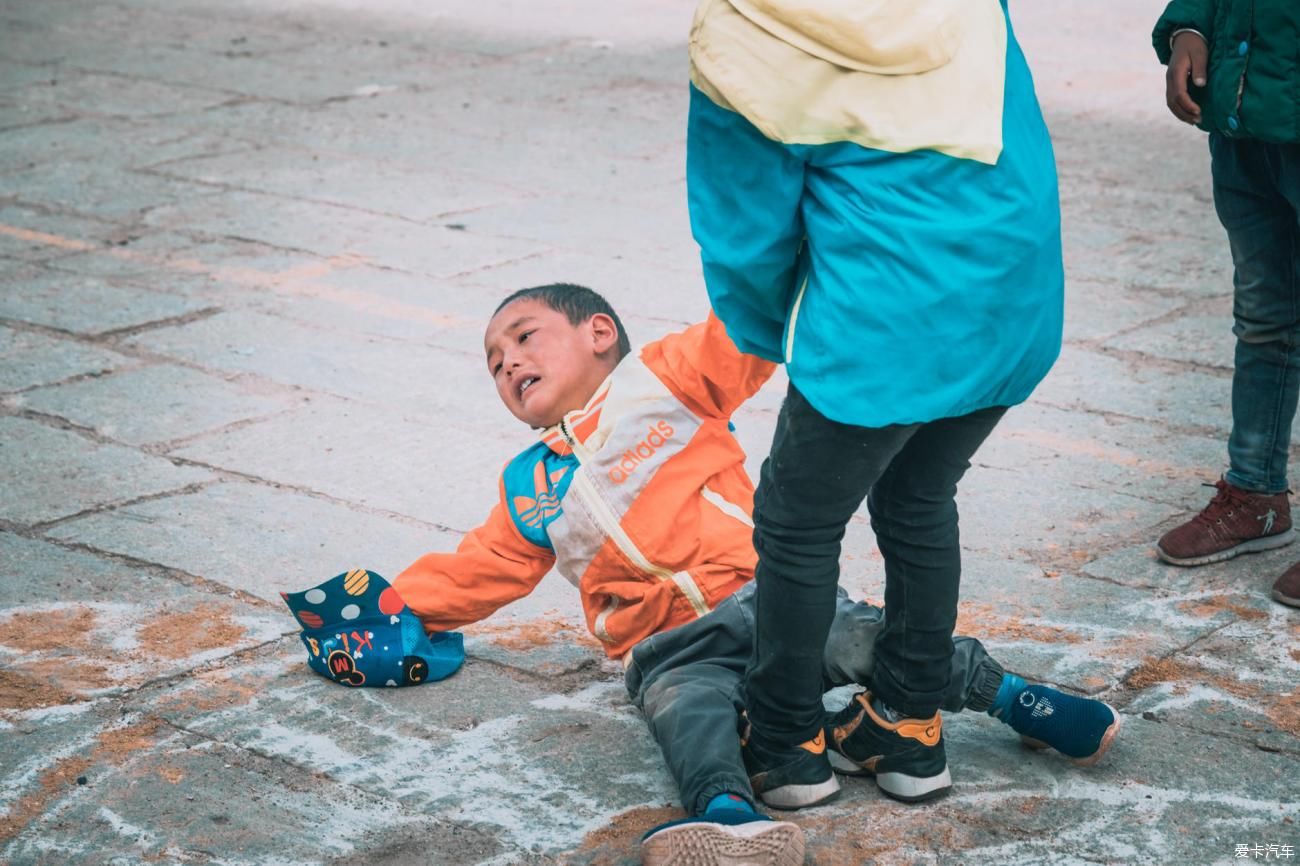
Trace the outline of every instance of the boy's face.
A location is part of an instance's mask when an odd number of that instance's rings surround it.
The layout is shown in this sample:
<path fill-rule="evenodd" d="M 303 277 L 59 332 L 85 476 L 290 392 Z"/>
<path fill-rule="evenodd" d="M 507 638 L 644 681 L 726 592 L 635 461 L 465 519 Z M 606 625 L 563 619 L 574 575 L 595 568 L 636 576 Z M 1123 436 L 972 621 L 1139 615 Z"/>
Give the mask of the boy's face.
<path fill-rule="evenodd" d="M 617 362 L 617 330 L 610 316 L 598 314 L 577 325 L 571 324 L 566 315 L 535 299 L 526 298 L 511 303 L 494 315 L 488 325 L 484 343 L 488 368 L 501 400 L 515 417 L 535 428 L 549 427 L 558 423 L 566 413 L 584 406 Z"/>

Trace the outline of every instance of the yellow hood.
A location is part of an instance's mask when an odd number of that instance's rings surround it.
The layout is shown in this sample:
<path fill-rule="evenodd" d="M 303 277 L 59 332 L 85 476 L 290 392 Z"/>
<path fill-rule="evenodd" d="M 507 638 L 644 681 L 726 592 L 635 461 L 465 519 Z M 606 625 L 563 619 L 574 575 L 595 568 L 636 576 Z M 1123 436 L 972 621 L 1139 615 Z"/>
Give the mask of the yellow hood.
<path fill-rule="evenodd" d="M 930 150 L 995 165 L 1002 149 L 1002 114 L 1008 27 L 998 0 L 738 0 L 701 0 L 691 31 L 692 82 L 718 104 L 742 114 L 768 137 L 789 144 L 818 144 L 846 141 L 893 152 Z"/>
<path fill-rule="evenodd" d="M 962 10 L 966 3 L 956 0 L 744 0 L 731 0 L 731 5 L 746 18 L 774 36 L 807 53 L 848 69 L 891 75 L 921 73 L 941 67 L 953 59 L 962 41 Z"/>

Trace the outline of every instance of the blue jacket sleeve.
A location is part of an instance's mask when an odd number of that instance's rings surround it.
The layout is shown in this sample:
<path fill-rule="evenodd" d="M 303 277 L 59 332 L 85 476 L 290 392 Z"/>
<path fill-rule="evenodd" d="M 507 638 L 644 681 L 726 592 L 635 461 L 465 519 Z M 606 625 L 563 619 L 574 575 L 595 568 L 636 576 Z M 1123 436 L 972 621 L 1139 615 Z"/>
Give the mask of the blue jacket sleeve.
<path fill-rule="evenodd" d="M 693 234 L 700 247 L 705 281 L 713 309 L 726 327 L 727 333 L 740 350 L 778 363 L 783 359 L 782 340 L 786 318 L 794 298 L 804 229 L 800 209 L 805 166 L 798 149 L 766 138 L 740 114 L 717 105 L 692 85 L 688 126 L 687 159 L 688 201 Z"/>

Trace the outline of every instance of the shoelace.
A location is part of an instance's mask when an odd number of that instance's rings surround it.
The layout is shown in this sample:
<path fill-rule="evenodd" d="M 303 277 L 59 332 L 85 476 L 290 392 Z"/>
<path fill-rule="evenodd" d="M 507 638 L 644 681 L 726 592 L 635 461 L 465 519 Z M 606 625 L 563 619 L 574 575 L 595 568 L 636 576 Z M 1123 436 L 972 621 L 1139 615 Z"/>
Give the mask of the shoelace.
<path fill-rule="evenodd" d="M 1218 492 L 1208 505 L 1192 519 L 1204 525 L 1212 525 L 1221 519 L 1221 512 L 1225 510 L 1231 513 L 1235 506 L 1244 506 L 1249 504 L 1248 494 L 1233 487 L 1223 480 L 1219 480 L 1212 484 L 1205 483 L 1201 486 L 1217 488 Z"/>

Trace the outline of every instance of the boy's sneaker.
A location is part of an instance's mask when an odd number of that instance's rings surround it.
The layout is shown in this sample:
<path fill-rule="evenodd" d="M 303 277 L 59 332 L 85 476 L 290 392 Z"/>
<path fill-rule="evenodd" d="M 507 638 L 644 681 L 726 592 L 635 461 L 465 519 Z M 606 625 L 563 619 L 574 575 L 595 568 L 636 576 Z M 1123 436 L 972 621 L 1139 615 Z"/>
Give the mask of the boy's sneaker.
<path fill-rule="evenodd" d="M 840 784 L 832 768 L 827 755 L 825 734 L 821 731 L 814 739 L 796 746 L 772 749 L 760 745 L 751 737 L 747 719 L 742 718 L 745 729 L 741 742 L 743 759 L 753 791 L 764 803 L 777 809 L 792 810 L 822 804 L 834 798 L 840 792 Z"/>
<path fill-rule="evenodd" d="M 1300 562 L 1285 571 L 1275 582 L 1272 589 L 1272 597 L 1277 601 L 1288 606 L 1300 608 Z"/>
<path fill-rule="evenodd" d="M 875 707 L 869 692 L 858 693 L 848 706 L 832 717 L 826 728 L 832 751 L 831 761 L 836 771 L 851 775 L 874 775 L 881 790 L 891 797 L 906 802 L 918 802 L 938 797 L 949 791 L 952 785 L 942 735 L 942 722 L 938 713 L 928 719 L 900 718 L 890 721 L 883 707 Z"/>
<path fill-rule="evenodd" d="M 1105 702 L 1070 695 L 1043 685 L 1027 685 L 1010 703 L 1010 708 L 997 716 L 1020 734 L 1025 744 L 1035 749 L 1052 748 L 1067 756 L 1078 766 L 1091 766 L 1101 760 L 1111 746 L 1121 727 L 1121 716 Z"/>
<path fill-rule="evenodd" d="M 1219 491 L 1207 506 L 1189 521 L 1164 534 L 1157 543 L 1158 558 L 1175 565 L 1186 566 L 1202 565 L 1229 559 L 1243 553 L 1256 552 L 1282 547 L 1295 541 L 1287 492 L 1270 495 L 1249 492 L 1236 487 L 1221 479 L 1213 485 Z"/>
<path fill-rule="evenodd" d="M 802 830 L 796 824 L 775 821 L 765 816 L 733 810 L 717 810 L 695 817 L 671 822 L 652 829 L 641 840 L 642 863 L 646 866 L 803 866 L 805 853 L 805 842 Z"/>

